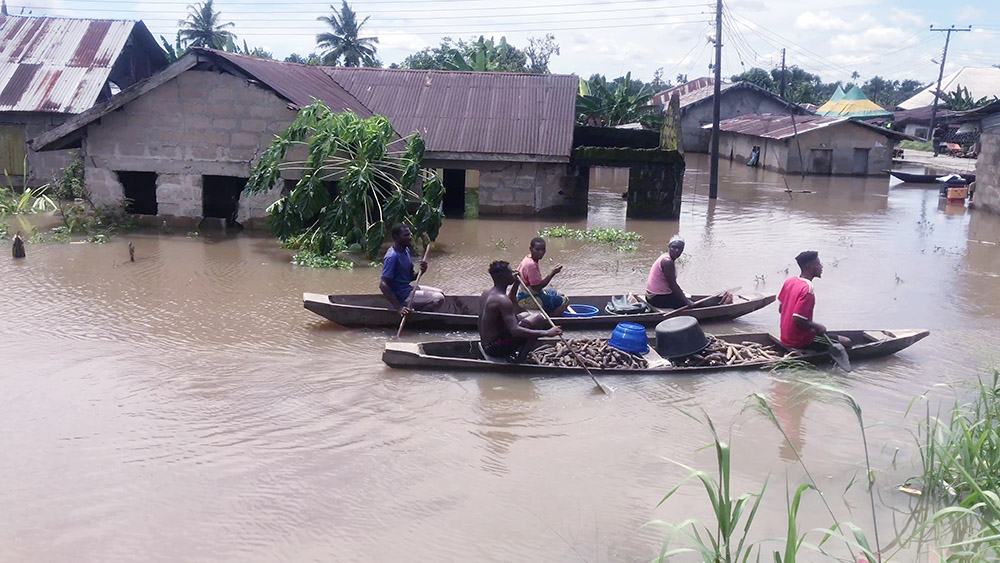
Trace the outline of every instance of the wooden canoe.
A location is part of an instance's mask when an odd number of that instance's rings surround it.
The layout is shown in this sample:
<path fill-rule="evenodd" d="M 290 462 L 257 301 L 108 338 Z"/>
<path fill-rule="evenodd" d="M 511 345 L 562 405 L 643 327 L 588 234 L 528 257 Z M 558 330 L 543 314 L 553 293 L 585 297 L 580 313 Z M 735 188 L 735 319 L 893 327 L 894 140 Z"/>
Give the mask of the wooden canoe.
<path fill-rule="evenodd" d="M 332 295 L 303 293 L 304 308 L 345 327 L 398 327 L 400 320 L 399 312 L 388 308 L 385 298 L 381 295 Z M 428 330 L 477 330 L 481 296 L 447 296 L 444 304 L 440 310 L 433 312 L 413 312 L 407 321 L 407 327 Z M 602 314 L 591 317 L 554 317 L 556 324 L 566 329 L 613 328 L 618 322 L 631 322 L 647 326 L 655 326 L 672 309 L 659 309 L 648 313 L 628 315 L 616 315 L 604 314 L 605 306 L 613 297 L 609 295 L 569 296 L 571 305 L 584 304 L 596 307 Z M 694 317 L 703 322 L 730 320 L 760 309 L 775 301 L 776 294 L 756 294 L 736 295 L 732 304 L 700 307 L 685 311 L 680 314 Z M 694 301 L 705 296 L 691 296 Z"/>
<path fill-rule="evenodd" d="M 467 370 L 514 373 L 528 377 L 567 374 L 586 374 L 580 367 L 560 367 L 511 363 L 501 360 L 484 358 L 479 348 L 479 340 L 452 340 L 420 343 L 397 342 L 387 342 L 382 357 L 383 362 L 393 368 Z M 851 339 L 853 347 L 847 351 L 852 362 L 888 356 L 908 347 L 930 334 L 928 330 L 857 330 L 835 332 Z M 640 369 L 590 369 L 594 373 L 607 375 L 668 374 L 682 374 L 739 369 L 761 369 L 774 365 L 776 361 L 763 360 L 730 366 L 673 367 L 669 366 Z M 770 345 L 782 355 L 788 351 L 775 337 L 767 333 L 746 333 L 730 335 L 716 335 L 721 340 L 734 343 L 751 342 Z M 794 359 L 816 364 L 832 363 L 832 359 L 827 351 L 808 351 Z M 556 339 L 540 339 L 538 345 L 556 341 Z M 655 339 L 650 338 L 651 350 L 655 345 Z"/>
<path fill-rule="evenodd" d="M 945 174 L 922 174 L 908 173 L 899 171 L 889 170 L 888 173 L 901 181 L 906 183 L 923 184 L 931 184 L 940 185 L 945 182 L 940 182 L 937 178 L 947 175 Z M 959 174 L 966 183 L 974 182 L 976 177 L 975 174 Z"/>

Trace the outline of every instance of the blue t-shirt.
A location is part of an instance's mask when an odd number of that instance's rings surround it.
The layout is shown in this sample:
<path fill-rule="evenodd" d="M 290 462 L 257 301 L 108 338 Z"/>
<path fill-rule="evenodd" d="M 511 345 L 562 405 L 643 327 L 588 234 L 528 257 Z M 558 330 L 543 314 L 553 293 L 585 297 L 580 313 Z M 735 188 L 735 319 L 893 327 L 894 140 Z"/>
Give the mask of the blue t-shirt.
<path fill-rule="evenodd" d="M 384 258 L 381 278 L 386 280 L 392 292 L 403 306 L 407 303 L 412 289 L 411 287 L 413 264 L 408 247 L 403 254 L 398 252 L 394 245 L 388 249 Z"/>

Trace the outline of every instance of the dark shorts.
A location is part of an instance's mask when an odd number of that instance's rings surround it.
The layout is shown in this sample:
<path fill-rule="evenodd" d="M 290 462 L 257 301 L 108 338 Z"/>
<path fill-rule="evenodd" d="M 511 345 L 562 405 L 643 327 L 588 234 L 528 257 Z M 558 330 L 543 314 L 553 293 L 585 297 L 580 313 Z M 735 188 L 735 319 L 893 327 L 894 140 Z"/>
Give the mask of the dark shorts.
<path fill-rule="evenodd" d="M 500 337 L 488 344 L 483 346 L 483 350 L 488 356 L 496 358 L 506 358 L 519 352 L 525 343 L 525 341 L 511 337 Z"/>
<path fill-rule="evenodd" d="M 658 295 L 646 294 L 646 301 L 651 305 L 658 308 L 663 308 L 676 309 L 685 306 L 687 303 L 674 294 Z"/>

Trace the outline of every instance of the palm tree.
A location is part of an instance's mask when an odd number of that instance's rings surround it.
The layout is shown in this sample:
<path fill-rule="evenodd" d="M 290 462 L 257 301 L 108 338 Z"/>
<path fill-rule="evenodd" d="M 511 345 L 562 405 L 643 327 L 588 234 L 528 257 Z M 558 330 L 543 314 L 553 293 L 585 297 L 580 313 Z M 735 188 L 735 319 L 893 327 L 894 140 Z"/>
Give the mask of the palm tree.
<path fill-rule="evenodd" d="M 235 26 L 234 22 L 220 23 L 221 13 L 213 9 L 213 0 L 205 0 L 205 2 L 188 6 L 189 12 L 186 20 L 182 20 L 177 23 L 181 27 L 179 34 L 187 47 L 207 47 L 221 50 L 228 42 L 235 38 L 234 34 L 226 29 Z"/>
<path fill-rule="evenodd" d="M 339 11 L 331 4 L 332 16 L 320 16 L 317 20 L 327 23 L 333 31 L 316 35 L 317 46 L 323 50 L 323 63 L 334 65 L 343 57 L 343 64 L 348 67 L 371 66 L 379 66 L 374 45 L 378 43 L 378 37 L 359 37 L 360 28 L 369 20 L 368 16 L 358 24 L 356 14 L 348 5 L 346 0 L 342 0 L 342 7 Z"/>

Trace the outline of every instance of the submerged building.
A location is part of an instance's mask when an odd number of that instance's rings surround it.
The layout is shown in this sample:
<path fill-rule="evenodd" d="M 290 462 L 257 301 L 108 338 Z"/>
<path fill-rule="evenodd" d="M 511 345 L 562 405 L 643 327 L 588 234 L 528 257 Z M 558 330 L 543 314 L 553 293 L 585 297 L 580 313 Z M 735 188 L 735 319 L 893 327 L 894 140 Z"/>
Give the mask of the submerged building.
<path fill-rule="evenodd" d="M 25 177 L 28 185 L 35 186 L 48 182 L 61 169 L 69 164 L 73 157 L 66 151 L 38 153 L 27 148 L 27 141 L 58 124 L 165 68 L 168 62 L 165 54 L 141 21 L 85 19 L 6 15 L 4 2 L 0 15 L 0 177 L 5 171 L 13 184 L 20 185 Z"/>
<path fill-rule="evenodd" d="M 250 198 L 241 194 L 258 155 L 294 120 L 298 110 L 318 98 L 334 111 L 351 111 L 362 117 L 385 115 L 402 138 L 418 130 L 426 142 L 424 166 L 439 169 L 445 183 L 444 210 L 447 217 L 464 217 L 466 209 L 485 214 L 586 214 L 589 166 L 602 164 L 601 159 L 574 159 L 575 104 L 578 81 L 576 76 L 306 66 L 198 48 L 159 73 L 35 138 L 31 145 L 41 151 L 77 148 L 85 155 L 86 182 L 99 204 L 130 198 L 135 213 L 160 217 L 215 218 L 244 222 L 264 218 L 266 208 L 281 195 L 281 186 Z M 676 175 L 663 176 L 671 197 L 661 208 L 674 212 L 673 196 L 680 188 Z M 285 182 L 297 177 L 285 171 Z"/>
<path fill-rule="evenodd" d="M 782 173 L 802 173 L 822 175 L 884 175 L 891 166 L 893 148 L 896 142 L 910 137 L 894 131 L 844 117 L 796 116 L 764 114 L 743 116 L 724 120 L 720 123 L 720 155 L 748 163 L 756 153 L 756 164 L 766 169 Z"/>

